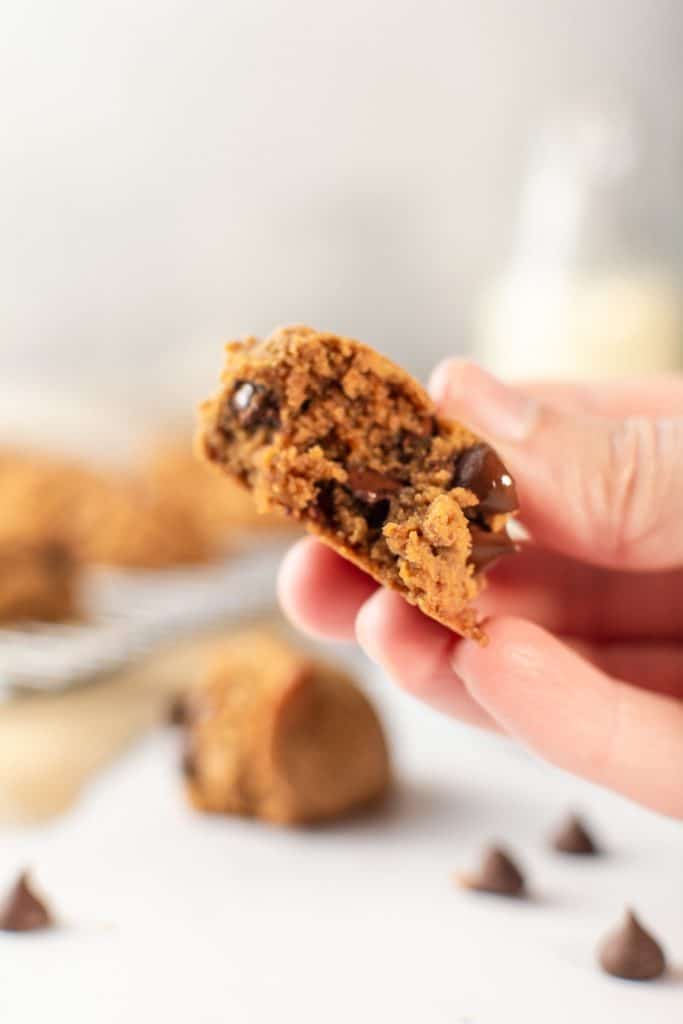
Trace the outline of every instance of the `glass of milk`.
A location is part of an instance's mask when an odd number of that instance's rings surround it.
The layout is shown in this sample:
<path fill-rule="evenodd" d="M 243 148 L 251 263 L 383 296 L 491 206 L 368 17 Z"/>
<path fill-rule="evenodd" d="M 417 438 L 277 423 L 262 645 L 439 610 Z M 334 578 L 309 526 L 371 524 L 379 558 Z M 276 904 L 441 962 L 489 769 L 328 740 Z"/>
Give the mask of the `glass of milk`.
<path fill-rule="evenodd" d="M 492 371 L 515 378 L 534 376 L 599 377 L 637 376 L 683 368 L 683 296 L 681 268 L 677 263 L 681 210 L 666 208 L 666 189 L 661 189 L 657 147 L 630 110 L 616 105 L 574 111 L 557 120 L 536 144 L 523 192 L 517 233 L 508 270 L 484 293 L 475 324 L 475 354 Z"/>

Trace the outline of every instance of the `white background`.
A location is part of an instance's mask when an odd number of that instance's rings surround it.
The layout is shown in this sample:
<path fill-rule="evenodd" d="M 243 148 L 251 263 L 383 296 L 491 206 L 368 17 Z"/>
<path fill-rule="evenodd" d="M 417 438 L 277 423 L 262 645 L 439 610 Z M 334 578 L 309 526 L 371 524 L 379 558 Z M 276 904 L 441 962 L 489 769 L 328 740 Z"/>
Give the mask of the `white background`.
<path fill-rule="evenodd" d="M 8 883 L 21 865 L 30 864 L 65 921 L 60 932 L 19 936 L 0 935 L 0 1020 L 18 1024 L 55 1020 L 78 1024 L 118 1024 L 122 1021 L 212 1024 L 306 1024 L 390 1021 L 394 1024 L 603 1024 L 672 1024 L 680 1019 L 683 998 L 683 833 L 680 822 L 667 821 L 546 767 L 499 740 L 456 726 L 419 706 L 366 669 L 363 674 L 381 705 L 392 739 L 399 783 L 396 797 L 384 813 L 323 829 L 287 830 L 241 820 L 203 818 L 185 806 L 177 770 L 179 738 L 168 732 L 150 738 L 92 787 L 79 807 L 66 819 L 39 830 L 4 832 L 0 849 L 0 883 Z M 667 979 L 640 985 L 606 977 L 595 967 L 594 946 L 621 916 L 629 902 L 667 946 L 674 970 Z M 474 866 L 482 846 L 493 837 L 507 842 L 527 869 L 533 900 L 511 901 L 464 892 L 452 885 L 451 873 Z M 546 849 L 545 835 L 571 805 L 587 813 L 608 852 L 600 860 L 563 858 Z"/>
<path fill-rule="evenodd" d="M 476 293 L 507 261 L 529 146 L 544 123 L 568 105 L 617 95 L 638 104 L 660 161 L 654 172 L 667 232 L 680 228 L 683 6 L 674 0 L 346 0 L 5 0 L 0 15 L 0 394 L 64 393 L 76 402 L 110 395 L 134 409 L 186 410 L 215 380 L 223 338 L 265 332 L 277 323 L 301 321 L 361 337 L 423 374 L 439 355 L 463 347 Z"/>

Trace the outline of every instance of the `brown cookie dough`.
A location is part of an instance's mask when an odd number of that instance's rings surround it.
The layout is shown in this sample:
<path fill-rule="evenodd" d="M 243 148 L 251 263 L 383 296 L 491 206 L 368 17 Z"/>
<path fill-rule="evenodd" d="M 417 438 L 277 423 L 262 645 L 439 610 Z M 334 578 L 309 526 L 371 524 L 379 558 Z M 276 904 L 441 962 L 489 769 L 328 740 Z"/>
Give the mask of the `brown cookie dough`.
<path fill-rule="evenodd" d="M 277 823 L 294 824 L 335 818 L 384 795 L 389 779 L 388 754 L 380 723 L 369 701 L 342 672 L 316 661 L 293 648 L 269 630 L 257 629 L 234 635 L 215 655 L 213 663 L 187 699 L 186 747 L 183 765 L 189 799 L 201 811 L 254 816 Z"/>
<path fill-rule="evenodd" d="M 153 568 L 204 562 L 215 555 L 215 546 L 192 516 L 184 509 L 171 505 L 155 494 L 145 481 L 132 474 L 97 471 L 79 462 L 43 454 L 0 451 L 0 543 L 7 538 L 21 537 L 28 543 L 39 545 L 56 538 L 76 552 L 81 562 L 128 567 Z"/>
<path fill-rule="evenodd" d="M 359 342 L 303 327 L 281 328 L 264 342 L 252 338 L 229 345 L 221 392 L 202 406 L 199 444 L 206 457 L 253 492 L 260 510 L 279 510 L 305 524 L 333 548 L 432 617 L 468 636 L 484 639 L 469 602 L 479 593 L 484 568 L 513 548 L 505 529 L 506 519 L 518 507 L 514 483 L 496 454 L 462 425 L 440 418 L 424 389 L 404 371 Z"/>
<path fill-rule="evenodd" d="M 20 540 L 0 541 L 0 623 L 13 623 L 27 621 L 65 621 L 75 618 L 78 613 L 78 567 L 68 548 L 58 543 L 31 544 Z"/>

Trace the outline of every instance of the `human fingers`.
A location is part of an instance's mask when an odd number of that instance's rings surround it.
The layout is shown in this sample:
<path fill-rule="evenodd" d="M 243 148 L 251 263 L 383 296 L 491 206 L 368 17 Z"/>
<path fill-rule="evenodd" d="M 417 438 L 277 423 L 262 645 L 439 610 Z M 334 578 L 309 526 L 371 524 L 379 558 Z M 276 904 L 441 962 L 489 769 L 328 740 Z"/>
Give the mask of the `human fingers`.
<path fill-rule="evenodd" d="M 597 567 L 571 559 L 556 552 L 525 545 L 516 557 L 502 560 L 488 572 L 487 586 L 476 603 L 483 617 L 510 614 L 530 620 L 557 634 L 578 636 L 598 640 L 625 639 L 677 640 L 683 636 L 683 570 L 634 573 Z"/>
<path fill-rule="evenodd" d="M 580 411 L 601 416 L 622 417 L 637 415 L 650 416 L 671 416 L 680 415 L 683 408 L 683 375 L 655 375 L 644 379 L 580 381 L 549 379 L 525 380 L 515 383 L 515 387 L 527 394 L 571 412 Z M 441 387 L 438 367 L 434 377 L 433 390 L 437 393 Z"/>
<path fill-rule="evenodd" d="M 397 594 L 387 590 L 380 589 L 360 607 L 356 622 L 356 635 L 360 645 L 372 660 L 381 665 L 400 687 L 422 701 L 449 715 L 476 726 L 487 728 L 497 728 L 490 717 L 468 693 L 453 670 L 451 662 L 454 649 L 462 640 L 456 634 L 427 617 Z"/>
<path fill-rule="evenodd" d="M 662 569 L 683 566 L 683 473 L 680 460 L 683 449 L 683 416 L 673 417 L 611 419 L 585 413 L 569 413 L 508 386 L 474 365 L 455 361 L 442 375 L 443 386 L 442 407 L 492 442 L 500 452 L 517 483 L 522 503 L 523 521 L 537 543 L 597 564 L 624 569 Z"/>
<path fill-rule="evenodd" d="M 466 642 L 453 646 L 452 667 L 471 695 L 503 728 L 541 756 L 563 768 L 674 817 L 683 817 L 683 702 L 657 693 L 646 692 L 609 676 L 553 636 L 523 619 L 501 618 L 488 621 L 489 646 L 483 647 Z"/>
<path fill-rule="evenodd" d="M 564 639 L 567 644 L 606 674 L 643 689 L 683 700 L 683 643 L 665 643 L 641 641 L 597 643 L 574 638 Z"/>
<path fill-rule="evenodd" d="M 292 623 L 306 633 L 332 640 L 353 640 L 355 636 L 355 621 L 358 610 L 376 588 L 376 583 L 367 575 L 322 543 L 310 537 L 297 542 L 286 555 L 280 568 L 278 580 L 278 594 L 281 606 Z"/>

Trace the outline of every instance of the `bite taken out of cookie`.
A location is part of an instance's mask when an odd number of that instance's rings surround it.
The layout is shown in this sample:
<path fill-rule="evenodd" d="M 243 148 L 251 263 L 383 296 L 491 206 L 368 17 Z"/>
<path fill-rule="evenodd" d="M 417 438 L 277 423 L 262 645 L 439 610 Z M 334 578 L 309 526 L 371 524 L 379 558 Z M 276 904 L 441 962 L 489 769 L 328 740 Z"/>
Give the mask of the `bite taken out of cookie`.
<path fill-rule="evenodd" d="M 331 547 L 436 620 L 481 642 L 485 639 L 471 603 L 481 589 L 485 570 L 501 556 L 515 551 L 505 524 L 518 505 L 515 484 L 497 454 L 463 425 L 440 417 L 425 390 L 406 372 L 361 342 L 300 326 L 279 329 L 263 342 L 253 338 L 230 344 L 220 392 L 202 406 L 199 446 L 203 455 L 252 492 L 261 511 L 279 511 L 302 523 Z"/>

